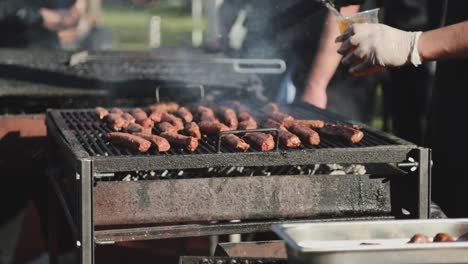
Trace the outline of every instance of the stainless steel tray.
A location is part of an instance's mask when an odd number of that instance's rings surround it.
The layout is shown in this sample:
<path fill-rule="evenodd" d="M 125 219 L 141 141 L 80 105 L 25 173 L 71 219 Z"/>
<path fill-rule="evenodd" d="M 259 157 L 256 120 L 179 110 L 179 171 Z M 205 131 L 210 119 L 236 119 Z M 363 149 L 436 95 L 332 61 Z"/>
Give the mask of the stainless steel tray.
<path fill-rule="evenodd" d="M 402 220 L 380 221 L 344 222 L 324 223 L 286 224 L 273 225 L 272 230 L 286 242 L 288 258 L 291 263 L 347 263 L 380 263 L 468 263 L 468 242 L 463 242 L 464 235 L 468 233 L 468 219 L 449 219 L 437 220 Z M 438 233 L 446 233 L 461 241 L 455 242 L 416 244 L 407 243 L 413 235 L 419 233 L 432 237 Z"/>

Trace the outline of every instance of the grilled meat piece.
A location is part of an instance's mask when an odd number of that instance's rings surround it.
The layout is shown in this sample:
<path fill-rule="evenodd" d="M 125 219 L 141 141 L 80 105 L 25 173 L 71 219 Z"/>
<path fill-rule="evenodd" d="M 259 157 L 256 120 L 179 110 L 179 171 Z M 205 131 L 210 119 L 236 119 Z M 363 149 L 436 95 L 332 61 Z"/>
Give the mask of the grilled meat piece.
<path fill-rule="evenodd" d="M 192 122 L 185 125 L 185 131 L 188 135 L 197 139 L 201 139 L 201 134 L 199 126 L 194 122 Z"/>
<path fill-rule="evenodd" d="M 445 233 L 439 233 L 433 238 L 433 242 L 454 242 L 455 240 L 449 235 Z"/>
<path fill-rule="evenodd" d="M 121 108 L 115 107 L 111 109 L 111 113 L 117 114 L 121 114 L 120 115 L 124 113 L 124 112 Z"/>
<path fill-rule="evenodd" d="M 106 135 L 107 140 L 108 140 L 113 144 L 125 147 L 136 151 L 143 152 L 147 152 L 148 150 L 151 146 L 151 142 L 145 139 L 138 136 L 126 133 L 118 132 L 111 132 Z"/>
<path fill-rule="evenodd" d="M 246 133 L 244 137 L 254 144 L 257 147 L 262 151 L 269 151 L 273 149 L 274 149 L 275 145 L 274 139 L 272 135 L 264 133 L 258 132 L 254 132 L 250 133 Z"/>
<path fill-rule="evenodd" d="M 242 122 L 243 121 L 255 121 L 255 120 L 250 113 L 246 112 L 240 112 L 238 116 L 238 120 Z"/>
<path fill-rule="evenodd" d="M 96 115 L 97 113 L 98 118 L 102 120 L 103 119 L 109 114 L 108 110 L 102 107 L 96 107 L 95 109 Z"/>
<path fill-rule="evenodd" d="M 203 121 L 199 123 L 199 127 L 202 134 L 211 135 L 217 135 L 222 131 L 228 131 L 229 129 L 230 128 L 221 123 L 209 122 Z"/>
<path fill-rule="evenodd" d="M 156 123 L 157 123 L 161 122 L 162 116 L 162 115 L 164 112 L 160 110 L 153 110 L 150 115 L 149 118 Z"/>
<path fill-rule="evenodd" d="M 426 235 L 420 234 L 415 234 L 410 240 L 408 243 L 430 243 L 431 241 Z"/>
<path fill-rule="evenodd" d="M 176 114 L 186 123 L 189 123 L 193 121 L 193 116 L 191 112 L 186 108 L 185 107 L 181 107 L 177 110 Z"/>
<path fill-rule="evenodd" d="M 256 121 L 254 120 L 246 120 L 248 121 L 243 121 L 239 123 L 238 128 L 238 129 L 242 130 L 257 129 L 258 127 L 258 125 Z"/>
<path fill-rule="evenodd" d="M 297 124 L 290 127 L 289 130 L 291 132 L 298 136 L 299 138 L 308 144 L 313 145 L 318 145 L 320 142 L 320 137 L 318 133 L 308 127 L 307 127 Z"/>
<path fill-rule="evenodd" d="M 271 103 L 266 104 L 262 109 L 265 113 L 270 113 L 279 112 L 279 106 L 275 103 L 269 102 Z"/>
<path fill-rule="evenodd" d="M 338 138 L 343 139 L 354 144 L 360 142 L 364 136 L 363 132 L 357 129 L 341 125 L 338 125 L 326 123 L 324 127 L 319 130 L 319 132 L 325 135 L 332 136 Z"/>
<path fill-rule="evenodd" d="M 321 120 L 287 120 L 283 123 L 285 127 L 289 127 L 295 124 L 297 124 L 309 127 L 310 128 L 316 130 L 323 128 L 325 126 L 325 122 Z"/>
<path fill-rule="evenodd" d="M 173 145 L 183 147 L 189 151 L 193 152 L 194 151 L 198 148 L 199 143 L 197 139 L 193 137 L 181 135 L 174 132 L 164 132 L 160 134 L 160 136 L 168 140 L 172 146 Z"/>
<path fill-rule="evenodd" d="M 222 118 L 223 122 L 232 130 L 236 130 L 238 127 L 238 120 L 236 112 L 231 108 L 225 107 L 219 107 L 219 114 Z"/>
<path fill-rule="evenodd" d="M 122 114 L 122 118 L 129 122 L 130 123 L 135 123 L 136 119 L 130 114 L 126 112 Z"/>
<path fill-rule="evenodd" d="M 168 122 L 174 126 L 178 131 L 184 129 L 183 120 L 171 114 L 165 112 L 162 114 L 161 121 L 162 122 Z"/>
<path fill-rule="evenodd" d="M 298 136 L 290 132 L 280 123 L 276 121 L 271 119 L 267 119 L 264 124 L 265 129 L 266 128 L 274 128 L 278 129 L 279 137 L 279 139 L 280 143 L 288 148 L 296 148 L 300 146 L 301 145 L 301 141 Z"/>
<path fill-rule="evenodd" d="M 127 132 L 132 133 L 138 133 L 147 134 L 151 135 L 152 133 L 152 128 L 150 127 L 143 127 L 142 125 L 135 123 L 129 123 L 129 125 L 125 128 Z"/>
<path fill-rule="evenodd" d="M 122 118 L 121 114 L 111 113 L 105 117 L 105 121 L 116 131 L 120 131 L 122 128 L 128 124 L 124 118 Z"/>
<path fill-rule="evenodd" d="M 145 127 L 153 127 L 154 125 L 154 124 L 153 120 L 150 119 L 145 111 L 140 108 L 136 108 L 132 110 L 132 114 L 135 119 L 135 122 Z"/>
<path fill-rule="evenodd" d="M 177 112 L 177 111 L 179 108 L 179 104 L 178 104 L 174 102 L 163 102 L 159 103 L 156 103 L 149 106 L 149 107 L 152 111 L 156 111 L 158 110 L 162 112 L 166 112 L 170 113 Z"/>
<path fill-rule="evenodd" d="M 164 138 L 159 136 L 149 134 L 141 133 L 133 133 L 133 134 L 149 141 L 155 149 L 156 151 L 160 152 L 164 152 L 168 151 L 171 147 L 170 144 L 167 139 Z"/>
<path fill-rule="evenodd" d="M 278 121 L 281 122 L 291 121 L 295 119 L 291 116 L 287 114 L 280 112 L 270 112 L 272 113 L 268 113 L 268 117 L 270 118 Z"/>
<path fill-rule="evenodd" d="M 222 136 L 222 143 L 227 145 L 234 149 L 235 151 L 239 152 L 243 152 L 247 151 L 250 147 L 251 146 L 242 139 L 235 135 L 231 134 L 227 134 Z"/>
<path fill-rule="evenodd" d="M 162 122 L 157 124 L 156 123 L 156 128 L 161 132 L 170 132 L 177 133 L 178 131 L 173 125 L 168 122 Z"/>

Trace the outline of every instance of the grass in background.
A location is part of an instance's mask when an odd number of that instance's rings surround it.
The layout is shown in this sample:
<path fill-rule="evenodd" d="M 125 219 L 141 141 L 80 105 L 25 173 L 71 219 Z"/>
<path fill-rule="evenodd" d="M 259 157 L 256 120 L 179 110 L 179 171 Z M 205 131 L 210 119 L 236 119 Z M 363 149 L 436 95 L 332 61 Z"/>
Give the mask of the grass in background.
<path fill-rule="evenodd" d="M 161 46 L 186 46 L 191 45 L 192 22 L 190 6 L 185 4 L 155 3 L 143 8 L 139 8 L 111 6 L 105 5 L 103 9 L 103 21 L 104 27 L 110 30 L 114 39 L 113 44 L 113 49 L 118 50 L 138 50 L 147 49 L 149 45 L 149 39 L 148 35 L 149 29 L 149 24 L 151 16 L 161 16 Z"/>

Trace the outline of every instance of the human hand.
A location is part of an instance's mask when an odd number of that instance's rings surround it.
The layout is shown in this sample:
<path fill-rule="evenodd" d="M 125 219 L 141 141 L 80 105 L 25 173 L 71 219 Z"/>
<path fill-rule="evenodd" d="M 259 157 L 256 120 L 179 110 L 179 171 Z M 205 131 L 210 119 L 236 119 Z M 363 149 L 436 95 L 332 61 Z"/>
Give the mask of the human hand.
<path fill-rule="evenodd" d="M 417 48 L 417 43 L 421 32 L 409 32 L 396 29 L 383 24 L 371 24 L 364 23 L 360 24 L 355 24 L 351 27 L 343 34 L 335 40 L 343 43 L 337 52 L 346 56 L 341 60 L 344 65 L 352 65 L 349 71 L 354 74 L 358 74 L 376 66 L 401 66 L 410 63 L 416 66 L 421 65 L 421 60 Z"/>
<path fill-rule="evenodd" d="M 57 31 L 77 26 L 80 16 L 80 12 L 75 6 L 67 10 L 56 10 L 44 8 L 41 8 L 39 11 L 43 19 L 43 26 L 48 29 L 53 31 Z"/>

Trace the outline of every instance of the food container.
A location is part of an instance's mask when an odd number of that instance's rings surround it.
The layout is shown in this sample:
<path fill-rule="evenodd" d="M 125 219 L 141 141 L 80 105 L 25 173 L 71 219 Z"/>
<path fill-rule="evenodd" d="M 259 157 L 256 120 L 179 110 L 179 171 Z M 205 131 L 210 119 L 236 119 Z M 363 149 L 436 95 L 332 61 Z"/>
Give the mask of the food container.
<path fill-rule="evenodd" d="M 290 263 L 312 264 L 325 263 L 329 264 L 334 263 L 346 264 L 357 263 L 361 264 L 370 263 L 468 263 L 468 242 L 463 241 L 468 231 L 468 219 L 435 219 L 433 220 L 401 220 L 319 223 L 289 224 L 279 224 L 272 227 L 274 232 L 286 241 L 288 258 Z M 452 236 L 457 242 L 437 242 L 418 244 L 408 243 L 412 236 L 419 233 L 432 238 L 438 233 L 446 233 Z"/>

